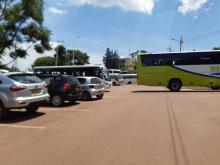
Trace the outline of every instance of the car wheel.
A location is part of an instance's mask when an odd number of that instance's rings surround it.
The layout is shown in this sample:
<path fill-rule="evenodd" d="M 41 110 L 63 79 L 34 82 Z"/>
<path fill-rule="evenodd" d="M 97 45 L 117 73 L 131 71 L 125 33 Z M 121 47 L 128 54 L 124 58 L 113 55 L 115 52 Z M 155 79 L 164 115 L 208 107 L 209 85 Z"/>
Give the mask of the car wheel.
<path fill-rule="evenodd" d="M 117 86 L 117 83 L 115 81 L 111 84 L 113 84 L 113 86 Z"/>
<path fill-rule="evenodd" d="M 89 92 L 84 92 L 82 95 L 82 99 L 85 101 L 87 101 L 91 100 L 91 96 Z"/>
<path fill-rule="evenodd" d="M 95 96 L 99 99 L 102 99 L 104 95 L 102 94 L 101 95 L 97 95 Z"/>
<path fill-rule="evenodd" d="M 36 112 L 39 108 L 39 106 L 35 104 L 31 104 L 27 107 L 26 108 L 27 112 L 30 113 L 36 113 Z"/>
<path fill-rule="evenodd" d="M 51 101 L 52 105 L 57 107 L 62 105 L 64 101 L 63 100 L 61 96 L 57 95 L 53 96 L 52 95 Z"/>
<path fill-rule="evenodd" d="M 173 79 L 171 80 L 170 81 L 168 87 L 170 90 L 170 91 L 175 92 L 181 91 L 180 90 L 182 86 L 182 82 L 178 79 Z"/>
<path fill-rule="evenodd" d="M 8 115 L 8 111 L 0 101 L 0 120 L 6 119 Z"/>

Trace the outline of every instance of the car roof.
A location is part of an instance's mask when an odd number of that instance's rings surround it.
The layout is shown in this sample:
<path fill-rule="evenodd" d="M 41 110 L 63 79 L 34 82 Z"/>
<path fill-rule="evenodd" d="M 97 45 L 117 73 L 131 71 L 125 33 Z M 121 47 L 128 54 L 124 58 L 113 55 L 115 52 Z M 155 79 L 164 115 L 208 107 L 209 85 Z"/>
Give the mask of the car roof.
<path fill-rule="evenodd" d="M 83 78 L 88 79 L 96 78 L 100 79 L 98 77 L 94 77 L 86 76 L 80 76 L 75 78 Z"/>
<path fill-rule="evenodd" d="M 22 72 L 9 72 L 5 73 L 2 73 L 2 74 L 7 76 L 14 75 L 34 75 L 32 73 Z"/>
<path fill-rule="evenodd" d="M 72 75 L 68 75 L 56 74 L 41 74 L 43 75 L 39 75 L 37 76 L 48 77 L 76 77 Z"/>

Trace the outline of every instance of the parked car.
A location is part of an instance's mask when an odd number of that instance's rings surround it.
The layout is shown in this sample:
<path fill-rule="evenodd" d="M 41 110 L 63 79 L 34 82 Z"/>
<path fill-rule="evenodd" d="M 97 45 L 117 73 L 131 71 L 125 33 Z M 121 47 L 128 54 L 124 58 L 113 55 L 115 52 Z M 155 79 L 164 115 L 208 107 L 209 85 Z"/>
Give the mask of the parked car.
<path fill-rule="evenodd" d="M 0 76 L 0 118 L 2 119 L 6 118 L 9 110 L 12 109 L 18 109 L 25 108 L 28 112 L 32 113 L 37 111 L 39 107 L 39 103 L 48 99 L 49 97 L 46 84 L 40 79 L 34 75 L 32 74 L 8 72 L 10 73 L 1 73 Z"/>
<path fill-rule="evenodd" d="M 82 98 L 84 101 L 88 101 L 91 100 L 92 97 L 95 96 L 99 99 L 102 99 L 104 95 L 104 85 L 99 78 L 95 77 L 77 77 L 78 81 L 79 81 L 82 92 Z"/>
<path fill-rule="evenodd" d="M 118 86 L 123 85 L 124 81 L 122 75 L 120 74 L 110 74 L 112 81 L 113 86 Z"/>
<path fill-rule="evenodd" d="M 78 100 L 81 98 L 81 94 L 82 94 L 80 86 L 78 81 L 74 76 L 60 75 L 38 75 L 38 77 L 45 81 L 47 83 L 48 87 L 48 92 L 50 96 L 50 102 L 51 102 L 53 106 L 61 106 L 64 102 L 65 101 L 70 101 L 70 102 Z"/>
<path fill-rule="evenodd" d="M 133 84 L 137 83 L 137 74 L 122 74 L 123 79 L 125 84 Z"/>

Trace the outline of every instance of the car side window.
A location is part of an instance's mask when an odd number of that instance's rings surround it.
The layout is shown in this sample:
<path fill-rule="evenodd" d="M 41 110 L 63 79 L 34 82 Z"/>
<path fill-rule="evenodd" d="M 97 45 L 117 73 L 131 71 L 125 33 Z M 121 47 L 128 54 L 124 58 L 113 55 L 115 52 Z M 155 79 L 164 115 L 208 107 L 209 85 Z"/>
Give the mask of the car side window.
<path fill-rule="evenodd" d="M 43 80 L 49 85 L 52 85 L 53 83 L 53 78 L 47 78 Z"/>

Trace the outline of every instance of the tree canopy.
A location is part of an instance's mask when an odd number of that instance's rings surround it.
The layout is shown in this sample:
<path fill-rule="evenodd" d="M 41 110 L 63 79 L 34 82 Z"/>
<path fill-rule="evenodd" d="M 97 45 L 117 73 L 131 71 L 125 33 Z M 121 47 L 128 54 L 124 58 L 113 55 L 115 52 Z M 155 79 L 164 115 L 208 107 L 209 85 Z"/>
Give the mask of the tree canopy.
<path fill-rule="evenodd" d="M 213 50 L 220 50 L 220 47 L 214 47 Z"/>
<path fill-rule="evenodd" d="M 56 54 L 55 52 L 54 57 L 49 56 L 43 57 L 41 57 L 35 60 L 32 66 L 32 67 L 39 66 L 55 66 L 56 64 L 56 60 L 58 66 L 73 65 L 80 65 L 89 64 L 89 57 L 87 54 L 87 53 L 82 52 L 79 50 L 66 50 L 66 49 L 63 45 L 59 45 L 55 48 Z"/>
<path fill-rule="evenodd" d="M 106 52 L 103 58 L 103 62 L 108 69 L 119 69 L 120 65 L 119 67 L 120 63 L 120 58 L 116 50 L 115 51 L 110 49 L 111 48 L 107 48 L 106 51 Z"/>
<path fill-rule="evenodd" d="M 88 57 L 87 53 L 82 52 L 79 50 L 67 50 L 66 54 L 66 58 L 67 58 L 69 63 L 72 65 L 72 64 L 76 65 L 80 65 L 89 64 L 89 55 Z"/>
<path fill-rule="evenodd" d="M 41 66 L 54 66 L 55 64 L 55 59 L 54 58 L 49 56 L 44 56 L 46 57 L 41 57 L 36 59 L 33 64 L 32 67 Z"/>
<path fill-rule="evenodd" d="M 43 19 L 44 21 L 43 12 L 44 0 L 0 0 L 0 58 L 4 54 L 7 49 L 10 51 L 10 57 L 14 59 L 19 58 L 25 58 L 27 55 L 27 48 L 22 48 L 20 44 L 27 43 L 32 43 L 32 45 L 38 53 L 42 53 L 46 50 L 50 50 L 51 48 L 49 43 L 50 37 L 50 32 L 47 28 L 43 26 Z"/>

